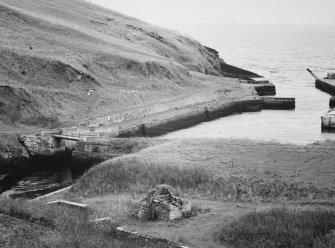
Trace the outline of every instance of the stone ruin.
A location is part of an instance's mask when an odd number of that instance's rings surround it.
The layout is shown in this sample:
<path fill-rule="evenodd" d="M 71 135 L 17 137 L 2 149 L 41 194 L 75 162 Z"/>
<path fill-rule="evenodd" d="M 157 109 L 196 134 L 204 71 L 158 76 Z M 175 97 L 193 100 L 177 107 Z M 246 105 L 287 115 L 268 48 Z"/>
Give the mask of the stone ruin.
<path fill-rule="evenodd" d="M 141 219 L 146 220 L 155 220 L 155 219 L 167 221 L 179 219 L 185 217 L 185 218 L 190 217 L 196 215 L 192 210 L 191 202 L 183 200 L 177 197 L 173 194 L 175 190 L 171 187 L 167 185 L 159 185 L 150 192 L 147 196 L 139 202 L 136 212 L 136 216 Z"/>

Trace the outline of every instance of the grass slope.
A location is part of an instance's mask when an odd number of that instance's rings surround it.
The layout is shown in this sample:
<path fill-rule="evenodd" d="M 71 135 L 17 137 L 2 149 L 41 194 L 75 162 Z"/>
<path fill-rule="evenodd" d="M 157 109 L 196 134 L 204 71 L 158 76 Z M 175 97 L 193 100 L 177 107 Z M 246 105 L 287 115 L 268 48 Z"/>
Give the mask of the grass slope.
<path fill-rule="evenodd" d="M 218 56 L 193 39 L 170 30 L 166 30 L 84 1 L 72 0 L 0 0 L 0 120 L 0 128 L 6 131 L 23 129 L 35 126 L 57 126 L 72 123 L 83 122 L 132 108 L 147 106 L 182 95 L 219 86 L 224 87 L 225 81 L 220 75 L 220 61 Z M 213 75 L 216 77 L 200 77 L 190 71 Z M 89 98 L 87 92 L 92 89 L 96 92 Z"/>
<path fill-rule="evenodd" d="M 334 180 L 335 172 L 333 167 L 335 151 L 332 144 L 312 145 L 307 146 L 285 145 L 274 143 L 259 143 L 246 140 L 201 139 L 197 140 L 176 140 L 145 149 L 133 155 L 126 156 L 105 162 L 98 166 L 94 167 L 86 173 L 74 188 L 84 194 L 91 194 L 113 192 L 129 192 L 134 189 L 138 193 L 142 193 L 160 183 L 167 183 L 186 192 L 197 192 L 202 195 L 223 199 L 253 199 L 259 197 L 263 199 L 327 199 L 335 194 Z"/>

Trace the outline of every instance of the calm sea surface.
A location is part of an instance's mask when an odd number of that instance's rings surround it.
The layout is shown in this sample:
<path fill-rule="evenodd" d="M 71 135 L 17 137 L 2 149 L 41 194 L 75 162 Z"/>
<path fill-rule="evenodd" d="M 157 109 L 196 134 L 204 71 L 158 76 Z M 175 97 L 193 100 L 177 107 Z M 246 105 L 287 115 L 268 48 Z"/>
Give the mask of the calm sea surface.
<path fill-rule="evenodd" d="M 326 76 L 327 72 L 335 72 L 335 26 L 299 26 L 277 25 L 249 25 L 227 24 L 205 25 L 179 24 L 173 25 L 164 25 L 198 39 L 203 44 L 214 48 L 220 52 L 220 56 L 228 63 L 253 71 L 269 79 L 271 83 L 276 84 L 277 96 L 290 97 L 296 97 L 296 109 L 292 111 L 279 111 L 269 110 L 253 113 L 245 113 L 231 116 L 198 125 L 189 129 L 177 131 L 163 137 L 170 138 L 194 138 L 202 137 L 215 138 L 219 137 L 230 138 L 246 138 L 269 141 L 277 141 L 283 143 L 305 144 L 328 139 L 335 139 L 335 133 L 321 133 L 321 123 L 320 116 L 328 109 L 329 95 L 318 90 L 314 86 L 314 80 L 306 70 L 307 67 L 321 77 Z"/>

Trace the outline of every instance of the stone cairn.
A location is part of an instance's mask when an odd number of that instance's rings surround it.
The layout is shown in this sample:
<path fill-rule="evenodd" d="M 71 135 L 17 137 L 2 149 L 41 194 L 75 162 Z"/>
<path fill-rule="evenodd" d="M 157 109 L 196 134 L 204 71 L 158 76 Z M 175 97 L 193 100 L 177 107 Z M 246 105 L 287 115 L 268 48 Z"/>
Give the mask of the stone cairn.
<path fill-rule="evenodd" d="M 156 219 L 168 221 L 171 220 L 179 219 L 183 217 L 190 217 L 195 215 L 192 211 L 192 206 L 190 202 L 180 199 L 173 195 L 174 189 L 167 185 L 158 185 L 156 188 L 149 192 L 149 194 L 144 199 L 139 202 L 136 213 L 136 216 L 141 219 L 150 220 Z"/>

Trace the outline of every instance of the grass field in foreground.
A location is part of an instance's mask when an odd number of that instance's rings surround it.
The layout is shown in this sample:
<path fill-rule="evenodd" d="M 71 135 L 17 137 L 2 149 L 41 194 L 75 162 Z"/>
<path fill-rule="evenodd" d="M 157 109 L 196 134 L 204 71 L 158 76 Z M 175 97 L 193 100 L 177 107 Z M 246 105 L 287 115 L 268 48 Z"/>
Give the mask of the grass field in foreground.
<path fill-rule="evenodd" d="M 111 217 L 117 224 L 128 226 L 130 230 L 178 242 L 191 247 L 220 248 L 224 236 L 224 245 L 236 246 L 241 245 L 227 239 L 233 235 L 240 235 L 239 229 L 228 234 L 230 223 L 244 222 L 245 216 L 254 215 L 263 220 L 262 224 L 277 223 L 274 227 L 281 229 L 280 216 L 294 220 L 287 228 L 292 233 L 304 235 L 312 230 L 323 230 L 323 225 L 329 226 L 317 236 L 321 239 L 313 239 L 313 246 L 306 247 L 332 247 L 331 229 L 333 212 L 328 212 L 334 205 L 334 166 L 335 150 L 332 142 L 304 146 L 286 145 L 274 143 L 265 143 L 246 140 L 203 140 L 181 140 L 169 141 L 147 148 L 136 153 L 105 162 L 90 169 L 74 186 L 71 192 L 66 196 L 68 200 L 78 201 L 88 204 L 94 212 L 89 218 Z M 167 183 L 176 188 L 182 198 L 190 200 L 199 210 L 198 215 L 192 218 L 169 223 L 158 221 L 143 221 L 135 219 L 131 214 L 136 203 L 141 200 L 150 189 L 160 183 Z M 274 241 L 270 236 L 261 236 L 255 242 L 262 248 Z M 309 216 L 310 221 L 301 226 L 310 226 L 311 229 L 294 232 L 302 225 L 294 226 L 305 219 L 298 216 Z M 74 231 L 74 240 L 85 243 L 85 232 Z M 270 210 L 279 208 L 284 204 L 287 209 L 296 208 L 296 212 L 288 211 Z M 255 226 L 244 232 L 248 236 L 248 232 L 259 229 L 261 235 L 262 229 Z M 73 244 L 57 235 L 59 242 L 67 242 L 68 247 Z M 37 213 L 51 214 L 41 208 Z M 278 217 L 271 217 L 271 211 L 275 211 Z M 300 236 L 292 237 L 292 242 L 300 239 Z M 29 210 L 25 203 L 20 209 Z M 318 222 L 322 227 L 313 227 Z M 14 202 L 15 206 L 22 203 Z"/>

